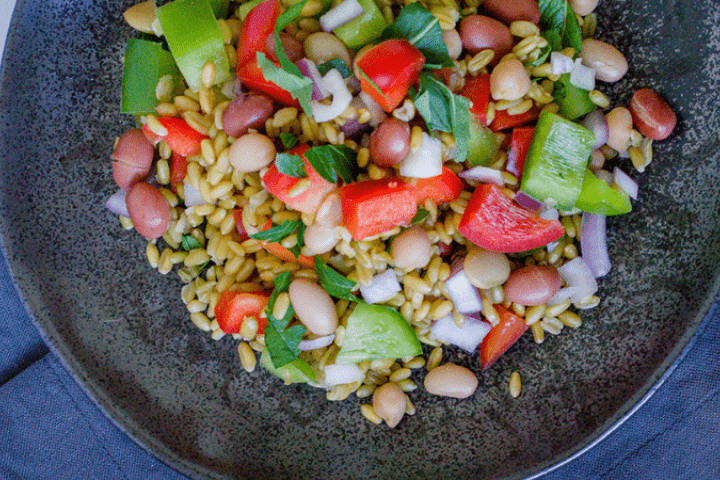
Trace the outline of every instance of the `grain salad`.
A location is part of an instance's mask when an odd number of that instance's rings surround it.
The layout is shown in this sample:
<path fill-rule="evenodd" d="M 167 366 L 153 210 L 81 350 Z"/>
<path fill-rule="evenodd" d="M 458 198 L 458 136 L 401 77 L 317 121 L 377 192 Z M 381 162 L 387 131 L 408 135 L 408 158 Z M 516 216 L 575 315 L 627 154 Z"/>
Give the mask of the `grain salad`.
<path fill-rule="evenodd" d="M 538 344 L 582 326 L 582 311 L 600 305 L 597 279 L 611 271 L 605 231 L 606 217 L 628 213 L 639 193 L 636 178 L 652 161 L 652 143 L 671 136 L 676 116 L 659 94 L 647 87 L 636 91 L 629 105 L 617 105 L 603 93 L 607 84 L 621 81 L 629 69 L 624 53 L 595 37 L 597 0 L 468 0 L 327 0 L 175 0 L 158 6 L 151 0 L 129 7 L 123 18 L 139 33 L 128 41 L 124 57 L 121 111 L 136 117 L 139 126 L 117 137 L 112 155 L 112 175 L 119 190 L 106 202 L 125 228 L 148 238 L 145 253 L 150 266 L 165 275 L 175 272 L 183 282 L 179 297 L 186 306 L 189 321 L 216 341 L 235 341 L 241 368 L 252 373 L 259 365 L 287 383 L 303 383 L 326 390 L 327 400 L 364 399 L 359 412 L 370 422 L 394 427 L 416 411 L 412 393 L 420 388 L 432 395 L 461 399 L 475 396 L 479 376 L 528 332 Z M 521 368 L 508 371 L 510 397 L 521 395 Z M 464 350 L 475 365 L 445 361 L 447 351 Z"/>

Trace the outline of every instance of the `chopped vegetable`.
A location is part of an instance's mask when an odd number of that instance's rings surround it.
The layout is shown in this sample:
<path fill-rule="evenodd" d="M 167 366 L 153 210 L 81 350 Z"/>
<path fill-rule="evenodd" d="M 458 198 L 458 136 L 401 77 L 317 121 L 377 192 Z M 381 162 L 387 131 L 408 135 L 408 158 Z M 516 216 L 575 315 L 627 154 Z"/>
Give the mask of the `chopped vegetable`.
<path fill-rule="evenodd" d="M 290 250 L 282 246 L 279 242 L 284 238 L 296 231 L 300 226 L 300 221 L 293 222 L 288 220 L 279 226 L 274 227 L 276 229 L 284 224 L 288 224 L 282 230 L 278 229 L 266 236 L 264 233 L 269 232 L 274 229 L 270 219 L 258 234 L 251 235 L 251 237 L 260 240 L 263 248 L 270 253 L 283 260 L 289 262 L 297 263 L 306 268 L 313 268 L 315 264 L 313 258 L 302 254 L 295 254 Z"/>
<path fill-rule="evenodd" d="M 472 103 L 470 110 L 480 122 L 483 127 L 487 127 L 487 109 L 490 99 L 490 74 L 484 74 L 476 77 L 471 77 L 467 79 L 463 87 L 460 91 L 460 95 L 469 99 Z"/>
<path fill-rule="evenodd" d="M 574 48 L 577 53 L 581 50 L 582 36 L 582 32 L 574 13 L 568 1 L 564 0 L 539 0 L 541 16 L 540 22 L 550 30 L 555 32 L 561 40 L 563 46 Z"/>
<path fill-rule="evenodd" d="M 402 161 L 398 164 L 400 176 L 416 178 L 432 178 L 441 175 L 443 166 L 442 149 L 442 141 L 423 132 L 421 145 L 415 150 L 411 149 Z"/>
<path fill-rule="evenodd" d="M 315 372 L 307 361 L 297 358 L 291 362 L 286 364 L 279 368 L 274 367 L 269 351 L 266 346 L 261 353 L 261 357 L 259 362 L 261 366 L 268 370 L 269 372 L 283 380 L 286 384 L 303 383 L 315 384 L 317 380 Z"/>
<path fill-rule="evenodd" d="M 570 74 L 563 74 L 555 84 L 553 94 L 555 101 L 560 106 L 559 113 L 569 119 L 574 120 L 596 110 L 597 106 L 591 101 L 588 91 L 573 85 L 570 81 Z"/>
<path fill-rule="evenodd" d="M 430 199 L 435 203 L 439 205 L 448 203 L 458 198 L 464 187 L 462 180 L 447 167 L 443 167 L 440 175 L 433 177 L 419 179 L 414 183 L 417 190 L 417 200 L 419 204 L 423 204 L 426 199 Z"/>
<path fill-rule="evenodd" d="M 173 151 L 170 160 L 170 168 L 171 188 L 173 192 L 177 192 L 177 186 L 183 183 L 187 173 L 188 163 L 185 157 Z"/>
<path fill-rule="evenodd" d="M 516 204 L 506 196 L 498 186 L 488 184 L 484 184 L 477 187 L 470 199 L 460 222 L 458 229 L 462 235 L 475 244 L 488 250 L 507 253 L 528 251 L 559 239 L 566 233 L 559 221 L 549 221 L 541 218 Z"/>
<path fill-rule="evenodd" d="M 541 109 L 534 105 L 525 113 L 514 115 L 512 115 L 506 110 L 495 111 L 495 117 L 490 127 L 495 132 L 499 132 L 511 128 L 528 124 L 538 119 Z"/>
<path fill-rule="evenodd" d="M 523 319 L 498 304 L 494 306 L 500 318 L 500 323 L 493 327 L 483 340 L 480 347 L 480 361 L 483 371 L 490 366 L 511 347 L 527 331 L 528 327 Z"/>
<path fill-rule="evenodd" d="M 248 63 L 256 62 L 256 52 L 267 54 L 266 42 L 266 38 L 274 32 L 276 22 L 282 11 L 282 7 L 279 0 L 265 0 L 252 7 L 242 23 L 238 39 L 237 50 L 237 66 L 239 75 L 241 67 Z"/>
<path fill-rule="evenodd" d="M 624 214 L 630 212 L 632 208 L 628 194 L 624 191 L 615 190 L 602 180 L 598 178 L 589 169 L 585 171 L 581 192 L 575 203 L 575 207 L 585 212 L 608 216 Z"/>
<path fill-rule="evenodd" d="M 527 154 L 535 131 L 535 127 L 518 127 L 512 130 L 511 144 L 505 169 L 519 179 L 522 175 Z"/>
<path fill-rule="evenodd" d="M 357 297 L 350 293 L 356 285 L 356 282 L 345 277 L 338 273 L 331 267 L 325 264 L 319 257 L 315 257 L 314 266 L 318 274 L 320 284 L 328 294 L 337 298 L 345 299 L 356 302 L 359 301 Z"/>
<path fill-rule="evenodd" d="M 344 25 L 363 14 L 364 12 L 363 6 L 356 0 L 343 0 L 320 17 L 320 24 L 323 31 L 330 32 Z"/>
<path fill-rule="evenodd" d="M 389 300 L 402 290 L 395 273 L 393 269 L 389 268 L 385 272 L 375 275 L 370 285 L 360 287 L 360 291 L 364 300 L 370 304 L 383 303 Z"/>
<path fill-rule="evenodd" d="M 488 128 L 483 126 L 479 120 L 472 116 L 469 116 L 469 138 L 467 142 L 468 146 L 467 160 L 473 165 L 489 166 L 493 163 L 500 149 L 503 139 L 503 135 L 494 132 Z"/>
<path fill-rule="evenodd" d="M 582 217 L 581 236 L 581 246 L 582 256 L 595 278 L 605 276 L 611 270 L 611 264 L 607 249 L 606 224 L 606 217 L 603 215 L 596 215 L 585 212 Z"/>
<path fill-rule="evenodd" d="M 158 135 L 153 132 L 147 124 L 143 126 L 143 132 L 150 142 L 156 145 L 164 139 L 172 151 L 184 157 L 196 155 L 201 152 L 201 142 L 209 137 L 198 132 L 188 125 L 184 119 L 176 117 L 158 117 L 157 119 L 166 129 L 168 133 L 164 136 Z"/>
<path fill-rule="evenodd" d="M 384 306 L 359 303 L 348 319 L 345 334 L 345 339 L 336 359 L 337 364 L 350 364 L 375 359 L 402 358 L 422 354 L 422 349 L 413 329 L 404 317 L 395 310 Z"/>
<path fill-rule="evenodd" d="M 373 0 L 359 0 L 364 12 L 362 15 L 352 20 L 346 24 L 334 30 L 334 34 L 343 41 L 348 48 L 353 49 L 358 49 L 378 38 L 387 26 L 387 23 L 382 13 Z"/>
<path fill-rule="evenodd" d="M 258 321 L 258 334 L 263 334 L 267 322 L 260 315 L 267 305 L 270 294 L 266 292 L 251 292 L 225 291 L 220 296 L 220 298 L 214 308 L 215 317 L 222 331 L 229 334 L 234 334 L 239 333 L 243 322 L 250 317 L 255 317 Z"/>
<path fill-rule="evenodd" d="M 432 325 L 431 330 L 434 337 L 441 341 L 455 345 L 471 353 L 475 350 L 492 328 L 488 323 L 479 319 L 469 315 L 465 316 L 465 322 L 463 327 L 458 327 L 455 322 L 452 314 L 450 314 L 436 321 Z"/>
<path fill-rule="evenodd" d="M 171 98 L 182 91 L 180 73 L 170 52 L 164 50 L 159 43 L 138 39 L 130 38 L 125 51 L 122 83 L 121 112 L 131 114 L 144 114 L 153 113 L 159 101 L 157 97 L 159 80 L 166 78 L 169 82 L 167 90 L 162 95 Z"/>

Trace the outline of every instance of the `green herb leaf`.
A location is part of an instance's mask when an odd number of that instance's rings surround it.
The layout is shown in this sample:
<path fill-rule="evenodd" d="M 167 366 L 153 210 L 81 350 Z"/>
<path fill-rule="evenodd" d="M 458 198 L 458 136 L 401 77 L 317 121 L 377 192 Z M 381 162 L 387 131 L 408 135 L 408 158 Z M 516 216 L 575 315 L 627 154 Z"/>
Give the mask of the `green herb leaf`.
<path fill-rule="evenodd" d="M 469 136 L 469 115 L 470 101 L 466 98 L 452 93 L 439 79 L 429 72 L 423 71 L 419 76 L 419 89 L 413 100 L 415 107 L 425 121 L 428 128 L 452 133 L 456 141 L 456 162 L 463 162 L 467 155 L 467 140 Z"/>
<path fill-rule="evenodd" d="M 271 228 L 251 235 L 249 237 L 259 240 L 263 240 L 271 242 L 278 242 L 294 232 L 302 221 L 299 220 L 287 220 L 278 225 L 273 224 Z"/>
<path fill-rule="evenodd" d="M 562 50 L 562 39 L 559 32 L 555 30 L 545 30 L 540 34 L 548 41 L 548 45 L 552 51 L 558 51 Z"/>
<path fill-rule="evenodd" d="M 312 115 L 312 107 L 311 103 L 312 89 L 312 80 L 299 74 L 299 76 L 278 67 L 261 52 L 257 52 L 257 57 L 258 65 L 262 70 L 264 79 L 277 85 L 290 93 L 292 97 L 298 100 L 302 108 L 308 115 Z"/>
<path fill-rule="evenodd" d="M 582 32 L 574 13 L 566 0 L 539 0 L 539 4 L 541 15 L 541 22 L 547 29 L 554 30 L 558 33 L 563 45 L 574 48 L 578 53 L 581 49 L 582 37 Z"/>
<path fill-rule="evenodd" d="M 530 66 L 538 66 L 544 63 L 546 63 L 545 62 L 552 51 L 552 45 L 548 44 L 540 50 L 540 56 L 534 61 L 529 63 Z"/>
<path fill-rule="evenodd" d="M 333 68 L 338 70 L 345 79 L 349 77 L 353 74 L 343 60 L 335 58 L 321 64 L 317 65 L 317 67 L 321 75 L 325 75 Z"/>
<path fill-rule="evenodd" d="M 336 183 L 339 175 L 342 180 L 346 183 L 351 183 L 356 177 L 358 169 L 356 159 L 356 152 L 344 145 L 324 145 L 312 147 L 303 154 L 315 171 L 326 180 L 332 183 Z"/>
<path fill-rule="evenodd" d="M 343 276 L 328 265 L 322 262 L 320 258 L 315 256 L 315 267 L 318 274 L 320 283 L 327 293 L 334 297 L 357 302 L 361 301 L 356 296 L 350 293 L 352 289 L 356 286 L 356 282 Z"/>
<path fill-rule="evenodd" d="M 296 178 L 303 178 L 307 177 L 307 174 L 304 163 L 301 156 L 296 154 L 278 153 L 275 158 L 275 165 L 279 172 L 286 175 Z"/>
<path fill-rule="evenodd" d="M 423 53 L 426 59 L 425 67 L 433 69 L 453 66 L 453 62 L 449 55 L 447 47 L 442 38 L 442 31 L 437 18 L 418 2 L 405 6 L 401 11 L 395 22 L 384 30 L 381 39 L 384 40 L 392 38 L 406 39 Z"/>
<path fill-rule="evenodd" d="M 305 332 L 305 328 L 299 325 L 287 329 L 287 327 L 294 314 L 294 310 L 291 304 L 282 319 L 276 319 L 272 314 L 275 303 L 280 293 L 288 291 L 290 282 L 290 272 L 284 272 L 275 278 L 275 287 L 270 297 L 266 311 L 268 322 L 265 328 L 265 343 L 275 368 L 279 368 L 295 360 L 298 356 L 300 352 L 298 346 Z"/>
<path fill-rule="evenodd" d="M 196 238 L 191 235 L 182 235 L 181 248 L 185 251 L 190 251 L 196 249 L 201 248 L 201 244 Z"/>
<path fill-rule="evenodd" d="M 416 215 L 412 218 L 411 223 L 411 225 L 416 225 L 420 224 L 425 221 L 428 217 L 430 213 L 429 211 L 423 208 L 418 208 Z"/>
<path fill-rule="evenodd" d="M 280 132 L 279 136 L 284 148 L 288 150 L 294 148 L 298 143 L 298 139 L 296 135 L 292 133 L 288 132 Z"/>
<path fill-rule="evenodd" d="M 297 233 L 297 245 L 301 248 L 305 246 L 304 239 L 304 234 L 307 227 L 305 223 L 301 221 L 297 228 L 296 235 Z"/>

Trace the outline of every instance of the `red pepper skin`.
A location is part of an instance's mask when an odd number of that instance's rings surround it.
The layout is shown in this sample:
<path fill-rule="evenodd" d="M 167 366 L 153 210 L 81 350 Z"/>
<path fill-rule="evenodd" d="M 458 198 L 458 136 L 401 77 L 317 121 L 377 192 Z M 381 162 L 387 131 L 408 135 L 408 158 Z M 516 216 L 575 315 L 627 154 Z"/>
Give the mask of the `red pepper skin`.
<path fill-rule="evenodd" d="M 506 167 L 506 171 L 512 174 L 517 178 L 521 178 L 524 167 L 525 160 L 534 134 L 535 127 L 518 127 L 513 129 Z"/>
<path fill-rule="evenodd" d="M 500 316 L 500 323 L 492 328 L 490 332 L 486 335 L 481 344 L 479 353 L 481 366 L 484 371 L 490 366 L 503 354 L 527 331 L 528 327 L 522 318 L 518 316 L 506 309 L 500 304 L 493 305 Z"/>
<path fill-rule="evenodd" d="M 246 318 L 251 317 L 255 317 L 258 322 L 257 334 L 263 334 L 268 321 L 264 318 L 261 318 L 260 314 L 267 306 L 271 292 L 250 292 L 226 291 L 221 294 L 220 298 L 214 308 L 215 316 L 221 330 L 226 333 L 231 334 L 239 333 L 242 325 Z"/>
<path fill-rule="evenodd" d="M 250 62 L 256 62 L 256 53 L 260 52 L 267 55 L 266 40 L 267 36 L 273 33 L 277 19 L 282 12 L 282 8 L 279 0 L 266 0 L 253 8 L 247 15 L 242 23 L 238 39 L 237 52 L 237 69 L 239 75 L 240 67 Z"/>
<path fill-rule="evenodd" d="M 177 192 L 177 185 L 182 184 L 184 180 L 187 173 L 188 163 L 185 157 L 180 155 L 173 151 L 170 160 L 171 188 L 173 192 Z"/>
<path fill-rule="evenodd" d="M 262 247 L 268 252 L 281 259 L 287 262 L 297 263 L 306 268 L 315 269 L 314 261 L 314 257 L 307 256 L 301 254 L 298 258 L 289 250 L 277 242 L 270 242 L 262 240 L 261 243 Z M 272 220 L 269 220 L 262 229 L 262 231 L 269 230 L 272 226 Z"/>
<path fill-rule="evenodd" d="M 299 107 L 299 102 L 287 91 L 272 82 L 265 80 L 262 70 L 258 65 L 256 61 L 251 61 L 242 65 L 238 65 L 237 74 L 243 85 L 249 89 L 254 91 L 266 94 L 283 105 L 290 106 Z"/>
<path fill-rule="evenodd" d="M 481 184 L 476 188 L 469 201 L 458 227 L 459 232 L 469 240 L 482 248 L 496 252 L 513 253 L 522 252 L 543 246 L 564 236 L 565 232 L 560 222 L 556 220 L 545 220 L 535 215 L 528 210 L 516 204 L 504 194 L 500 188 L 491 184 Z"/>
<path fill-rule="evenodd" d="M 498 132 L 506 129 L 523 125 L 536 121 L 539 117 L 541 109 L 534 105 L 530 110 L 522 114 L 516 115 L 510 115 L 507 110 L 496 111 L 495 118 L 490 126 L 491 130 Z"/>
<path fill-rule="evenodd" d="M 340 194 L 344 223 L 354 239 L 359 240 L 385 232 L 399 225 L 408 225 L 417 212 L 417 195 L 415 187 L 396 178 L 363 181 L 343 186 L 340 190 Z"/>
<path fill-rule="evenodd" d="M 418 179 L 415 185 L 417 192 L 418 203 L 421 204 L 428 198 L 432 200 L 438 205 L 448 203 L 458 198 L 464 187 L 462 180 L 447 167 L 443 167 L 441 175 L 422 179 Z"/>
<path fill-rule="evenodd" d="M 472 104 L 470 110 L 476 117 L 480 121 L 483 126 L 487 126 L 487 109 L 490 98 L 490 74 L 485 74 L 475 77 L 471 77 L 467 79 L 465 84 L 459 94 L 471 100 Z"/>
<path fill-rule="evenodd" d="M 303 156 L 304 152 L 310 148 L 307 144 L 301 144 L 286 153 L 297 154 L 303 157 L 305 168 L 308 175 L 306 178 L 311 181 L 311 186 L 306 190 L 298 195 L 291 196 L 289 192 L 301 179 L 286 175 L 278 171 L 274 163 L 272 165 L 263 177 L 262 180 L 266 190 L 295 210 L 305 213 L 314 214 L 317 210 L 322 202 L 328 194 L 337 188 L 337 185 L 326 180 L 315 171 L 307 160 Z"/>
<path fill-rule="evenodd" d="M 168 133 L 166 136 L 158 135 L 151 131 L 147 124 L 143 126 L 143 131 L 150 142 L 156 145 L 164 139 L 172 151 L 184 157 L 196 155 L 201 152 L 201 141 L 210 138 L 198 132 L 188 125 L 184 119 L 176 117 L 158 117 L 158 121 L 167 129 Z"/>
<path fill-rule="evenodd" d="M 421 52 L 406 40 L 402 39 L 391 39 L 382 42 L 371 49 L 360 58 L 356 64 L 365 75 L 359 75 L 362 91 L 366 93 L 382 107 L 384 111 L 389 113 L 403 101 L 412 85 L 416 83 L 425 62 L 425 58 Z M 365 74 L 383 93 L 379 93 L 366 79 Z"/>
<path fill-rule="evenodd" d="M 243 208 L 236 208 L 233 213 L 235 224 L 236 231 L 241 242 L 250 239 L 249 235 L 245 229 L 242 219 L 242 214 Z"/>

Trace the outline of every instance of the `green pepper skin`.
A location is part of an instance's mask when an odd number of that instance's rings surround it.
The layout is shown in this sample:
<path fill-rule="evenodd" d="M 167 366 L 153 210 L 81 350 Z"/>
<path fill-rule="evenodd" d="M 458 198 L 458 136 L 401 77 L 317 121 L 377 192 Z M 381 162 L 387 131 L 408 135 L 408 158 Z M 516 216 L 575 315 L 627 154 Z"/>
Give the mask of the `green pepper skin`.
<path fill-rule="evenodd" d="M 159 43 L 133 38 L 128 40 L 125 53 L 122 86 L 121 107 L 121 113 L 144 115 L 154 112 L 156 106 L 159 102 L 156 97 L 156 88 L 160 79 L 166 76 L 171 76 L 174 86 L 170 95 L 179 94 L 181 90 L 180 73 L 170 52 L 164 50 Z"/>
<path fill-rule="evenodd" d="M 580 195 L 575 203 L 575 207 L 588 213 L 609 216 L 624 214 L 630 212 L 632 208 L 628 194 L 623 191 L 618 191 L 611 187 L 604 181 L 598 178 L 588 169 L 585 173 Z"/>
<path fill-rule="evenodd" d="M 383 15 L 373 0 L 358 0 L 363 8 L 364 12 L 361 16 L 334 30 L 333 33 L 343 41 L 348 48 L 356 50 L 365 45 L 380 37 L 383 31 L 388 25 Z"/>

